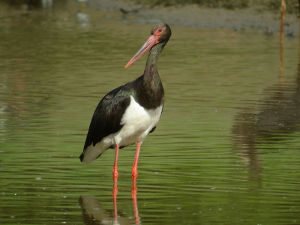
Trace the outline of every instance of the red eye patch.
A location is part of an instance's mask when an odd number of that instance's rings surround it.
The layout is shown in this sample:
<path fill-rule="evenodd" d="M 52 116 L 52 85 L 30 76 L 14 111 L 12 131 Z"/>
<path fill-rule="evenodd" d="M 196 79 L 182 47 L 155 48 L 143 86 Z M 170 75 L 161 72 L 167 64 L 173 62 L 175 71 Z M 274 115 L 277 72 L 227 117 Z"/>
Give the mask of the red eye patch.
<path fill-rule="evenodd" d="M 156 35 L 161 34 L 164 30 L 164 28 L 160 28 L 156 30 L 155 33 Z"/>

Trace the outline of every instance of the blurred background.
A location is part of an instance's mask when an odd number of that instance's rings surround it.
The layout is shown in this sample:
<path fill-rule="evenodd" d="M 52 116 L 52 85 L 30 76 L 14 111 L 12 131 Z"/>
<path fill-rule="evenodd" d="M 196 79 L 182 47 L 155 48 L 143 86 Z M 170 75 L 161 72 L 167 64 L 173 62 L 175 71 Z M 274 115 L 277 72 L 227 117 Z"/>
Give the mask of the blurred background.
<path fill-rule="evenodd" d="M 284 225 L 300 224 L 300 70 L 299 21 L 300 1 L 294 0 L 160 0 L 0 0 L 0 224 L 206 224 Z M 144 71 L 146 56 L 126 70 L 124 66 L 147 38 L 153 25 L 161 21 L 171 24 L 172 36 L 159 59 L 158 68 L 166 93 L 164 111 L 157 129 L 143 143 L 139 163 L 139 177 L 137 181 L 137 193 L 131 190 L 131 168 L 134 157 L 135 145 L 120 150 L 118 193 L 113 192 L 112 174 L 114 151 L 110 149 L 92 164 L 81 164 L 79 159 L 93 112 L 100 99 L 109 91 L 141 75 Z"/>

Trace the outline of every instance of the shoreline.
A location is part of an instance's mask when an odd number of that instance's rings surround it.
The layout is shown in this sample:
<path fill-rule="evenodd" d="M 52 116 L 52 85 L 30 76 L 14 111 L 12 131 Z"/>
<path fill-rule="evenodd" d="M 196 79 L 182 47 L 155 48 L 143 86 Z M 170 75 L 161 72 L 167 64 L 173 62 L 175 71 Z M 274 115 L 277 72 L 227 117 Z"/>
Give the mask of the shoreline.
<path fill-rule="evenodd" d="M 133 24 L 131 23 L 152 24 L 161 21 L 166 21 L 172 25 L 196 28 L 227 29 L 235 31 L 254 30 L 261 31 L 267 35 L 271 35 L 280 31 L 280 19 L 281 14 L 279 9 L 277 15 L 275 12 L 252 7 L 239 9 L 230 9 L 203 7 L 198 5 L 192 4 L 177 6 L 171 6 L 165 7 L 161 6 L 151 7 L 148 6 L 135 4 L 124 1 L 111 2 L 107 0 L 90 0 L 86 4 L 90 7 L 100 10 L 113 11 L 119 13 L 124 23 Z M 285 17 L 284 31 L 285 35 L 291 38 L 295 37 L 299 33 L 298 16 L 293 13 L 287 13 Z"/>
<path fill-rule="evenodd" d="M 33 14 L 48 15 L 52 14 L 46 14 L 53 11 L 61 13 L 60 17 L 62 22 L 72 18 L 72 14 L 76 14 L 77 19 L 85 24 L 89 24 L 92 17 L 99 23 L 103 18 L 109 20 L 118 22 L 122 24 L 153 24 L 162 21 L 169 23 L 171 25 L 201 29 L 222 29 L 234 31 L 257 31 L 269 36 L 280 33 L 281 13 L 279 8 L 277 12 L 257 7 L 240 8 L 232 9 L 207 7 L 194 4 L 189 4 L 177 6 L 158 6 L 152 7 L 148 5 L 137 4 L 131 1 L 125 0 L 117 0 L 113 1 L 109 0 L 67 0 L 55 1 L 53 0 L 53 4 L 46 7 L 42 6 L 36 7 L 26 4 L 9 5 L 3 1 L 0 5 L 5 7 L 0 10 L 2 14 L 2 22 L 18 15 L 24 16 Z M 284 32 L 288 38 L 296 38 L 299 32 L 299 21 L 297 13 L 287 13 L 285 17 Z"/>

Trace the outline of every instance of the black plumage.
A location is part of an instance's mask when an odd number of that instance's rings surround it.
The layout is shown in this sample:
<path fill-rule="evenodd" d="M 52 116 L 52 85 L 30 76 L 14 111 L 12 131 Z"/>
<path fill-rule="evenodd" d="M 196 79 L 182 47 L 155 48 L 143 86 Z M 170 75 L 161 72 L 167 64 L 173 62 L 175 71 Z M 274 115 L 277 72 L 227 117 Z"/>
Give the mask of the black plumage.
<path fill-rule="evenodd" d="M 151 46 L 150 54 L 149 54 L 146 67 L 143 75 L 139 77 L 135 80 L 119 87 L 106 94 L 97 106 L 90 124 L 83 151 L 79 158 L 83 162 L 89 146 L 94 146 L 102 141 L 105 137 L 118 132 L 123 129 L 122 119 L 132 100 L 132 98 L 142 107 L 146 110 L 154 110 L 163 106 L 164 98 L 164 91 L 157 69 L 156 65 L 159 53 L 161 52 L 168 40 L 171 34 L 171 31 L 168 25 L 164 24 L 160 24 L 151 31 L 151 36 L 155 37 L 156 42 Z M 136 54 L 127 66 L 137 60 L 147 49 L 143 48 Z M 147 134 L 153 132 L 156 127 L 155 124 L 152 128 L 150 126 Z M 113 144 L 105 147 L 106 149 L 116 147 L 117 142 Z M 95 157 L 97 158 L 106 150 L 104 149 Z M 119 145 L 120 148 L 125 146 Z"/>

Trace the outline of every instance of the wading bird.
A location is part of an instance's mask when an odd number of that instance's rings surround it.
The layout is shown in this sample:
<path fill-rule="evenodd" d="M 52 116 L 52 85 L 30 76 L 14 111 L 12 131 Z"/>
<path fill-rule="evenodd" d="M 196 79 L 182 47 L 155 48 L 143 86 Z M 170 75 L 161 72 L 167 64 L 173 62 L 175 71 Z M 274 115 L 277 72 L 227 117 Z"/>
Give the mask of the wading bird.
<path fill-rule="evenodd" d="M 113 170 L 113 178 L 116 183 L 118 176 L 118 172 L 117 168 L 119 148 L 125 147 L 132 144 L 137 143 L 136 151 L 132 171 L 132 178 L 135 183 L 138 174 L 137 170 L 137 166 L 141 144 L 147 135 L 154 131 L 162 113 L 164 100 L 164 90 L 157 69 L 157 63 L 158 57 L 171 36 L 171 29 L 167 24 L 161 23 L 155 26 L 151 31 L 151 35 L 144 44 L 125 66 L 127 68 L 136 61 L 149 50 L 150 50 L 145 69 L 144 74 L 139 77 L 135 80 L 117 88 L 105 95 L 96 108 L 92 118 L 82 154 L 79 159 L 83 162 L 91 162 L 101 156 L 101 154 L 109 148 L 115 148 L 115 158 Z"/>

